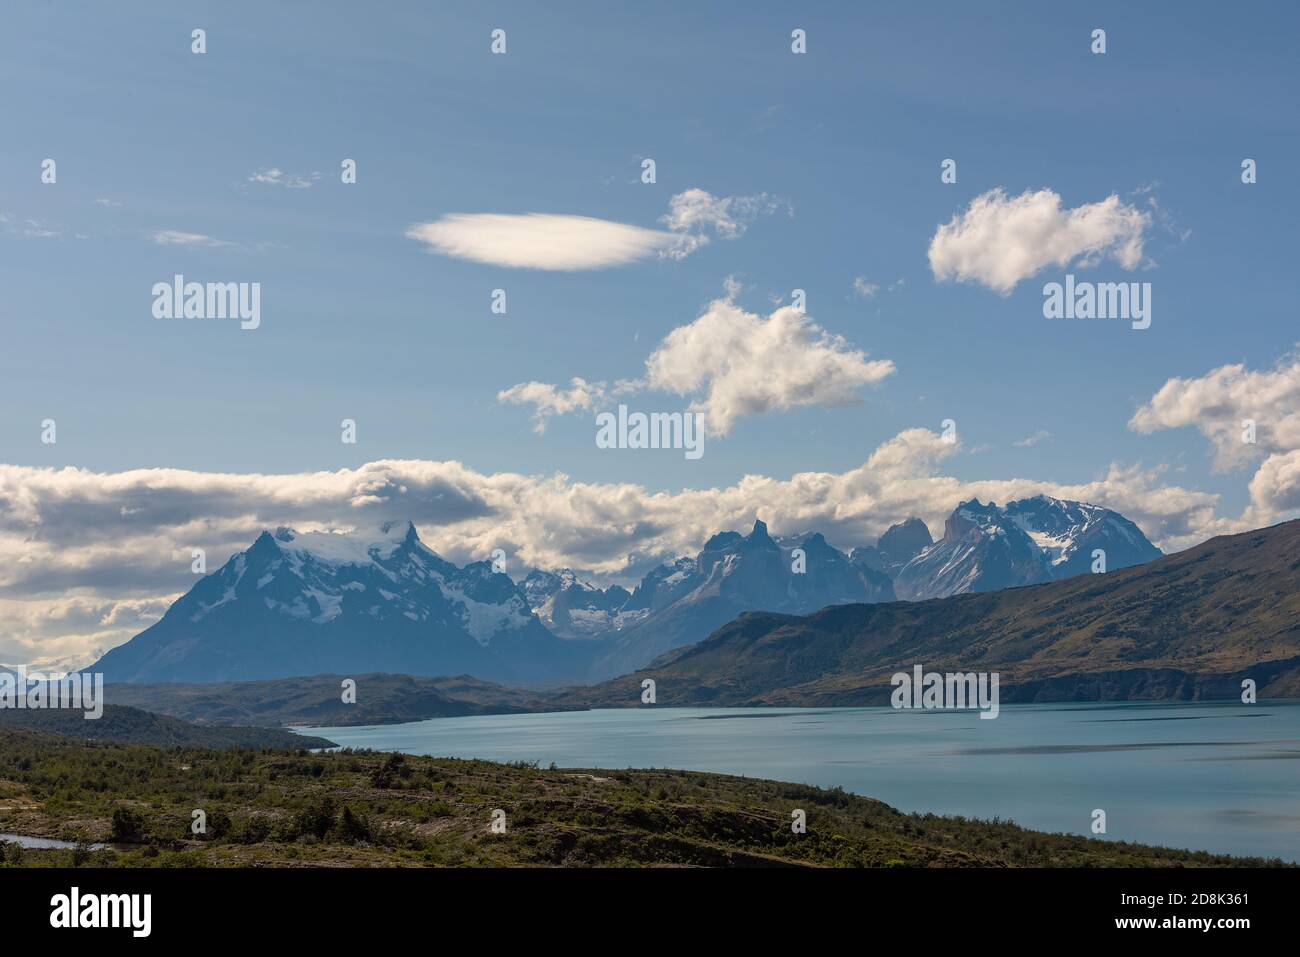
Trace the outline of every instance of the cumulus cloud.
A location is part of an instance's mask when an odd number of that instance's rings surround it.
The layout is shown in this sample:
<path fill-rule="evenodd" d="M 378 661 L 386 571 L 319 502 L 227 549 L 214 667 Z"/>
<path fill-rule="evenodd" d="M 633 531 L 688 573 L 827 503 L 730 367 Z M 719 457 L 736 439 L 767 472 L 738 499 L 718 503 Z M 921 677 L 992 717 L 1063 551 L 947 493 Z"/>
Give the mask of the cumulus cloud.
<path fill-rule="evenodd" d="M 1062 198 L 1051 189 L 1032 190 L 1010 198 L 1000 187 L 974 198 L 967 210 L 938 228 L 929 245 L 929 264 L 936 279 L 978 283 L 1007 295 L 1017 284 L 1051 266 L 1094 266 L 1108 257 L 1124 268 L 1132 271 L 1142 264 L 1144 236 L 1151 224 L 1150 214 L 1120 200 L 1116 195 L 1071 209 L 1062 209 Z"/>
<path fill-rule="evenodd" d="M 793 306 L 780 307 L 766 317 L 746 311 L 728 299 L 718 299 L 694 322 L 672 330 L 646 361 L 646 386 L 685 396 L 695 396 L 691 409 L 704 412 L 710 435 L 727 435 L 739 417 L 804 406 L 834 407 L 860 402 L 859 389 L 879 382 L 896 371 L 892 360 L 868 360 L 865 351 L 854 349 L 840 336 L 829 333 Z"/>
<path fill-rule="evenodd" d="M 551 416 L 593 410 L 604 401 L 606 393 L 605 383 L 590 383 L 579 377 L 573 377 L 567 390 L 551 384 L 535 381 L 521 383 L 499 392 L 497 397 L 500 402 L 534 406 L 535 432 L 542 435 L 545 431 L 546 419 Z"/>
<path fill-rule="evenodd" d="M 1041 493 L 1105 504 L 1131 517 L 1162 548 L 1180 549 L 1219 532 L 1240 530 L 1239 523 L 1214 517 L 1216 496 L 1161 483 L 1161 470 L 1114 466 L 1093 481 L 1071 485 L 1021 478 L 968 481 L 943 473 L 943 464 L 963 449 L 926 429 L 909 429 L 878 446 L 861 466 L 841 472 L 803 472 L 784 478 L 750 474 L 731 486 L 666 492 L 631 483 L 582 483 L 562 474 L 479 473 L 457 462 L 386 460 L 337 471 L 273 475 L 210 473 L 156 468 L 107 474 L 82 470 L 0 466 L 0 662 L 59 661 L 79 666 L 153 622 L 176 595 L 192 587 L 191 548 L 206 549 L 209 571 L 251 544 L 259 532 L 285 523 L 304 530 L 356 528 L 395 518 L 411 518 L 430 547 L 456 562 L 487 558 L 495 547 L 507 550 L 513 568 L 573 566 L 628 583 L 660 560 L 694 552 L 716 530 L 746 527 L 761 516 L 777 535 L 819 530 L 841 548 L 871 542 L 893 522 L 917 514 L 937 533 L 955 504 L 973 497 L 1000 502 Z"/>
<path fill-rule="evenodd" d="M 661 219 L 670 228 L 660 230 L 579 215 L 530 213 L 526 214 L 450 213 L 435 221 L 413 224 L 404 235 L 425 244 L 435 253 L 471 261 L 507 267 L 562 271 L 597 269 L 623 265 L 652 256 L 681 259 L 708 243 L 713 236 L 732 240 L 743 234 L 757 216 L 775 209 L 778 204 L 764 195 L 752 197 L 716 197 L 700 189 L 691 189 L 670 198 L 670 212 Z"/>
<path fill-rule="evenodd" d="M 1216 467 L 1223 470 L 1240 467 L 1267 454 L 1300 448 L 1300 356 L 1288 356 L 1269 371 L 1249 371 L 1244 364 L 1223 365 L 1198 378 L 1171 378 L 1132 417 L 1128 427 L 1140 433 L 1191 426 L 1196 428 L 1211 441 L 1216 456 Z M 1243 441 L 1244 422 L 1247 418 L 1256 422 L 1256 441 L 1253 445 Z"/>
<path fill-rule="evenodd" d="M 740 417 L 807 406 L 833 407 L 859 403 L 859 389 L 879 382 L 896 371 L 892 360 L 869 360 L 865 352 L 851 347 L 842 337 L 829 333 L 792 306 L 780 307 L 766 317 L 740 308 L 731 298 L 740 287 L 732 277 L 727 278 L 727 297 L 713 301 L 699 318 L 670 332 L 646 360 L 643 378 L 618 382 L 613 388 L 574 377 L 568 389 L 537 381 L 520 383 L 498 393 L 499 401 L 533 405 L 539 434 L 548 416 L 595 410 L 611 396 L 646 390 L 658 390 L 689 398 L 691 411 L 704 412 L 709 435 L 726 436 Z"/>
<path fill-rule="evenodd" d="M 1027 448 L 1032 447 L 1042 442 L 1050 440 L 1054 436 L 1051 432 L 1044 430 L 1040 430 L 1022 439 L 1012 443 L 1015 447 Z"/>
<path fill-rule="evenodd" d="M 1164 429 L 1195 427 L 1212 443 L 1215 470 L 1224 471 L 1261 462 L 1249 486 L 1256 524 L 1283 519 L 1300 507 L 1300 356 L 1291 355 L 1278 362 L 1272 370 L 1249 371 L 1244 364 L 1223 365 L 1198 378 L 1170 378 L 1147 403 L 1140 407 L 1129 422 L 1129 428 L 1145 435 Z"/>

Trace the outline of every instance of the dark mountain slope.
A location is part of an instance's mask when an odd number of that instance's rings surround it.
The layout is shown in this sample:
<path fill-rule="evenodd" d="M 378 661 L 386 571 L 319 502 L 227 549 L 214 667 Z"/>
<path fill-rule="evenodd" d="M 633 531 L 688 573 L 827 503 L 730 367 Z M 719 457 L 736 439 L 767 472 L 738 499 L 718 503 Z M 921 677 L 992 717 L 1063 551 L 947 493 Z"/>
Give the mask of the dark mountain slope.
<path fill-rule="evenodd" d="M 105 686 L 105 699 L 112 703 L 143 707 L 205 726 L 248 725 L 278 728 L 291 725 L 333 726 L 398 723 L 440 717 L 552 710 L 543 696 L 482 681 L 469 676 L 432 677 L 386 674 L 363 674 L 352 676 L 356 683 L 356 703 L 344 704 L 341 693 L 342 675 L 322 675 L 242 682 L 141 684 L 116 683 Z"/>
<path fill-rule="evenodd" d="M 289 731 L 262 727 L 200 727 L 174 717 L 120 705 L 108 704 L 99 719 L 86 719 L 81 711 L 64 709 L 0 709 L 0 730 L 38 732 L 72 738 L 128 745 L 146 745 L 164 747 L 240 748 L 251 749 L 274 748 L 287 749 L 331 747 L 333 743 L 323 738 L 301 735 Z"/>

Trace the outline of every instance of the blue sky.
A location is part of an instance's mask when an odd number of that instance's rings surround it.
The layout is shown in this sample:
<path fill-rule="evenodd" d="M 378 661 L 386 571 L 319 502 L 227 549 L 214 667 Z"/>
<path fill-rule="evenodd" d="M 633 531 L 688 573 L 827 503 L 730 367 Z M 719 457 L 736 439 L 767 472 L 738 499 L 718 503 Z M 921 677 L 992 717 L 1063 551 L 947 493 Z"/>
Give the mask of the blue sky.
<path fill-rule="evenodd" d="M 479 476 L 564 474 L 577 483 L 634 483 L 640 495 L 735 487 L 746 475 L 845 474 L 901 433 L 957 420 L 962 448 L 941 463 L 953 495 L 981 482 L 1031 481 L 1069 488 L 1103 481 L 1111 468 L 1165 470 L 1136 492 L 1099 492 L 1176 548 L 1222 528 L 1252 504 L 1248 486 L 1266 456 L 1294 452 L 1282 439 L 1226 469 L 1205 423 L 1134 431 L 1128 421 L 1171 378 L 1197 379 L 1228 363 L 1282 377 L 1296 342 L 1293 223 L 1298 213 L 1296 7 L 1281 3 L 1249 14 L 1206 4 L 1155 5 L 927 4 L 683 4 L 631 6 L 602 4 L 151 4 L 130 15 L 104 4 L 20 4 L 5 7 L 0 66 L 7 98 L 0 164 L 3 350 L 0 355 L 0 462 L 13 466 L 6 502 L 37 487 L 32 468 L 73 466 L 101 476 L 98 487 L 65 495 L 103 503 L 114 473 L 159 468 L 223 474 L 336 472 L 385 459 L 459 462 Z M 733 305 L 764 320 L 798 287 L 818 328 L 895 369 L 848 406 L 802 405 L 742 416 L 694 462 L 672 452 L 599 450 L 593 409 L 551 418 L 540 436 L 526 407 L 497 400 L 513 384 L 636 379 L 663 338 L 707 313 L 729 277 L 741 284 Z M 444 255 L 405 233 L 453 213 L 580 215 L 660 231 L 672 197 L 695 188 L 716 197 L 764 197 L 773 208 L 680 259 L 652 256 L 610 268 L 563 271 L 512 268 Z M 1142 265 L 1047 266 L 1004 295 L 977 281 L 937 280 L 926 253 L 937 228 L 997 187 L 1010 196 L 1050 189 L 1067 211 L 1114 197 L 1143 214 Z M 1069 272 L 1090 280 L 1152 282 L 1153 325 L 1044 320 L 1041 285 Z M 200 281 L 261 282 L 261 328 L 152 318 L 150 287 L 178 273 Z M 646 389 L 625 401 L 644 410 L 681 410 L 700 396 Z M 490 531 L 427 533 L 449 551 L 481 549 Z M 531 561 L 581 553 L 515 540 Z M 211 243 L 159 244 L 164 230 L 210 237 Z M 1212 515 L 1173 522 L 1169 514 L 1202 506 L 1213 495 Z M 357 445 L 339 443 L 340 419 L 358 421 Z M 507 316 L 489 313 L 492 289 L 507 290 Z M 507 30 L 507 54 L 489 53 L 491 29 Z M 342 159 L 358 161 L 358 183 L 339 183 Z M 206 29 L 208 53 L 190 53 L 190 30 Z M 1240 161 L 1257 160 L 1259 182 L 1241 184 Z M 57 420 L 58 444 L 41 444 L 39 423 Z M 807 30 L 807 54 L 791 54 L 791 29 Z M 740 516 L 734 508 L 698 518 L 701 528 Z M 940 183 L 942 159 L 958 161 L 958 182 Z M 1107 53 L 1090 53 L 1090 31 L 1107 30 Z M 40 183 L 40 162 L 57 160 L 57 184 Z M 642 157 L 656 160 L 657 183 L 640 182 Z M 1295 411 L 1252 399 L 1265 419 Z M 10 580 L 15 601 L 46 594 Z M 1188 495 L 1155 507 L 1166 485 Z M 854 292 L 857 278 L 880 287 L 868 298 Z M 934 497 L 931 526 L 951 503 Z M 275 518 L 259 506 L 244 524 Z M 1294 393 L 1263 388 L 1276 404 Z"/>

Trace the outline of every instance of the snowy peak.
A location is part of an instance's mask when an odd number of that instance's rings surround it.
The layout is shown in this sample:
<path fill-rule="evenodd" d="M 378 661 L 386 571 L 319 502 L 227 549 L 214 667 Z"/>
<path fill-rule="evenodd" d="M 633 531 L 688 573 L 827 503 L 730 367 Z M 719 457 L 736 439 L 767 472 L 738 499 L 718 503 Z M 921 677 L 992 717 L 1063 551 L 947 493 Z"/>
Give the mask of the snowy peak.
<path fill-rule="evenodd" d="M 697 558 L 683 556 L 660 565 L 650 571 L 635 588 L 624 610 L 644 610 L 652 613 L 662 610 L 693 588 L 697 573 Z"/>
<path fill-rule="evenodd" d="M 280 552 L 331 565 L 363 565 L 384 562 L 403 550 L 419 549 L 434 555 L 420 540 L 413 523 L 391 521 L 369 529 L 361 529 L 352 532 L 322 531 L 302 533 L 284 526 L 278 527 L 273 535 L 263 532 L 258 541 L 269 539 Z"/>
<path fill-rule="evenodd" d="M 1008 503 L 1004 511 L 1043 551 L 1056 578 L 1063 578 L 1091 571 L 1096 551 L 1104 552 L 1106 569 L 1113 570 L 1153 560 L 1162 554 L 1133 522 L 1116 512 L 1101 506 L 1040 496 Z"/>
<path fill-rule="evenodd" d="M 526 603 L 508 576 L 492 572 L 488 562 L 472 563 L 462 568 L 442 559 L 422 543 L 412 521 L 391 522 L 351 532 L 321 531 L 304 533 L 282 526 L 272 533 L 263 532 L 249 550 L 234 557 L 218 574 L 225 580 L 234 575 L 219 604 L 245 596 L 275 613 L 324 625 L 347 613 L 363 615 L 382 622 L 401 616 L 413 622 L 460 628 L 485 647 L 499 631 L 523 628 L 532 617 Z M 197 623 L 217 606 L 204 602 L 190 618 Z M 240 589 L 245 577 L 254 580 L 250 588 Z"/>
<path fill-rule="evenodd" d="M 580 579 L 573 570 L 566 568 L 551 572 L 533 570 L 520 585 L 532 611 L 546 627 L 559 637 L 569 639 L 591 639 L 617 630 L 644 616 L 624 610 L 632 595 L 624 588 L 616 584 L 606 589 Z"/>
<path fill-rule="evenodd" d="M 959 504 L 946 521 L 943 539 L 922 551 L 899 571 L 895 583 L 900 598 L 916 600 L 1044 582 L 1090 571 L 1098 549 L 1104 552 L 1107 571 L 1149 561 L 1161 554 L 1133 523 L 1111 510 L 1086 503 L 1059 500 L 1041 495 L 999 506 L 994 501 L 984 505 L 976 499 Z"/>
<path fill-rule="evenodd" d="M 959 505 L 946 521 L 943 539 L 925 549 L 899 571 L 894 583 L 898 597 L 910 600 L 920 600 L 960 593 L 986 591 L 1047 581 L 1052 577 L 1043 554 L 1030 537 L 992 502 L 986 506 L 973 499 Z"/>
<path fill-rule="evenodd" d="M 483 561 L 460 567 L 441 558 L 422 543 L 412 522 L 400 521 L 348 532 L 326 531 L 302 532 L 286 527 L 262 532 L 248 549 L 239 553 L 177 600 L 159 623 L 107 654 L 100 663 L 113 680 L 232 680 L 310 674 L 379 671 L 415 674 L 472 674 L 494 680 L 536 680 L 561 673 L 570 658 L 534 616 L 518 585 Z"/>

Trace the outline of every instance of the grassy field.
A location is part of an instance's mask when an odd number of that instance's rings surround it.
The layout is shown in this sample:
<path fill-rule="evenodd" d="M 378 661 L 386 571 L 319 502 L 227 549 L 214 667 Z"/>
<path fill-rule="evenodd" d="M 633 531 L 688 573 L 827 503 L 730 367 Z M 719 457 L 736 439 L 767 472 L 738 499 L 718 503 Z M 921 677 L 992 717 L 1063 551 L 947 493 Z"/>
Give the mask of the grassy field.
<path fill-rule="evenodd" d="M 34 850 L 0 843 L 4 866 L 164 867 L 177 866 L 825 866 L 853 867 L 1224 866 L 1277 863 L 1028 831 L 1010 823 L 902 813 L 880 802 L 835 790 L 705 773 L 665 770 L 587 771 L 365 752 L 166 748 L 87 742 L 32 732 L 0 730 L 0 831 L 80 841 L 73 849 Z M 194 809 L 207 812 L 207 834 L 190 833 Z M 793 834 L 790 815 L 798 808 L 806 813 L 807 833 Z M 505 833 L 491 833 L 493 811 L 505 811 Z"/>

